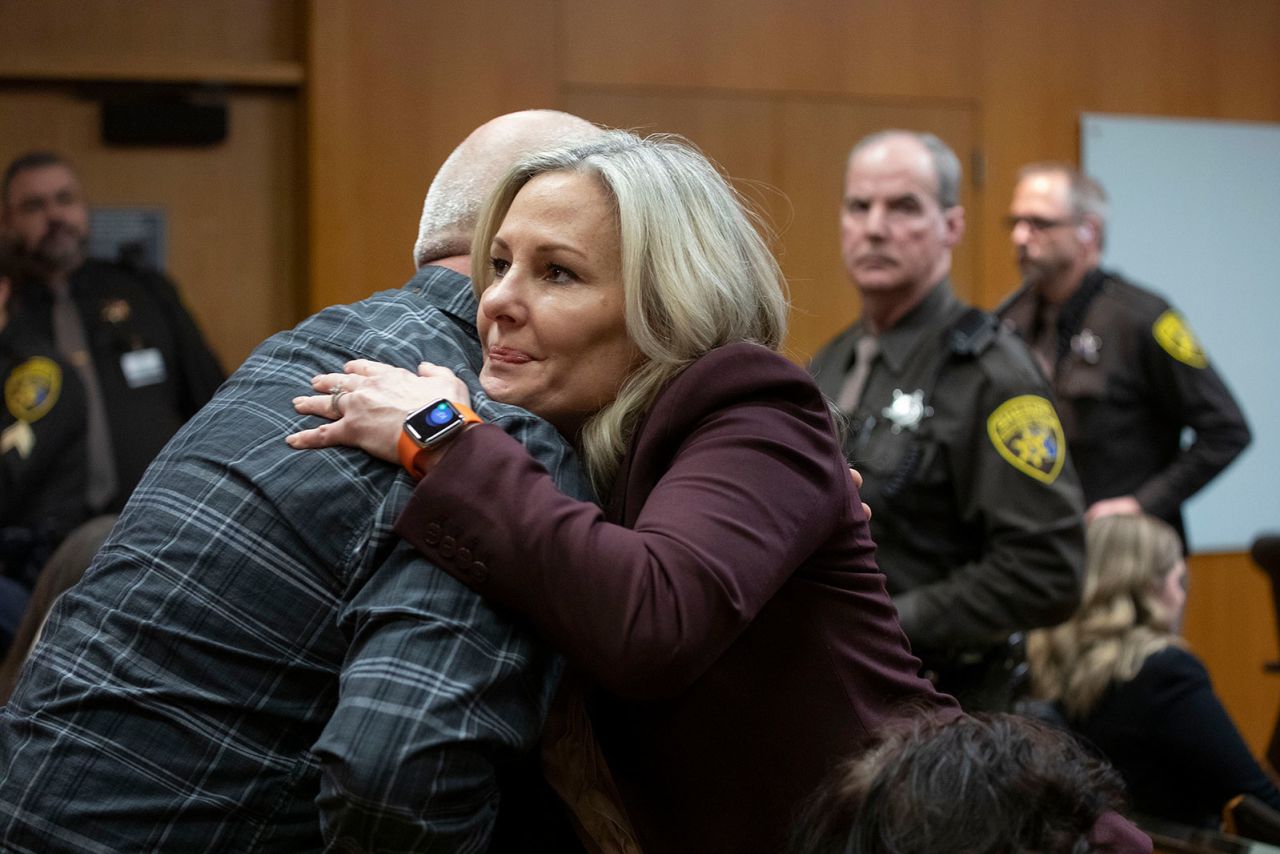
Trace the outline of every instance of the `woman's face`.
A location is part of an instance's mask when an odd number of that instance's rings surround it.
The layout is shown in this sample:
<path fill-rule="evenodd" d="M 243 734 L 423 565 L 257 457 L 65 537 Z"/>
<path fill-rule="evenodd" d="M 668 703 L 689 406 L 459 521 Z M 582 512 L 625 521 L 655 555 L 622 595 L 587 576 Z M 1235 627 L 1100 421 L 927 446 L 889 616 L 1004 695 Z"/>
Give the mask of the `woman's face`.
<path fill-rule="evenodd" d="M 1172 569 L 1165 576 L 1157 591 L 1157 598 L 1168 608 L 1173 620 L 1174 628 L 1176 632 L 1185 604 L 1188 578 L 1185 560 L 1179 559 Z"/>
<path fill-rule="evenodd" d="M 595 176 L 572 172 L 552 172 L 533 178 L 516 195 L 490 247 L 494 279 L 481 296 L 477 325 L 485 357 L 480 382 L 492 398 L 523 407 L 548 420 L 565 435 L 573 435 L 587 418 L 615 399 L 622 382 L 637 363 L 640 354 L 626 333 L 618 222 L 609 195 Z"/>

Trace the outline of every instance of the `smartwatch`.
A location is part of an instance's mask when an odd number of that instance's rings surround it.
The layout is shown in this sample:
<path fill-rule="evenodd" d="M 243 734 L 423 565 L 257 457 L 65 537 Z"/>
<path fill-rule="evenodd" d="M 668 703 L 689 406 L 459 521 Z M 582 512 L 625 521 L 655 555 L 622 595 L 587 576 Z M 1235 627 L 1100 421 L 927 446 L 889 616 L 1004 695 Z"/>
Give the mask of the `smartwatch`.
<path fill-rule="evenodd" d="M 468 424 L 482 423 L 482 419 L 467 406 L 444 399 L 439 399 L 409 414 L 404 421 L 397 448 L 400 461 L 406 470 L 416 478 L 421 478 L 425 473 L 427 458 L 447 441 L 461 433 Z"/>

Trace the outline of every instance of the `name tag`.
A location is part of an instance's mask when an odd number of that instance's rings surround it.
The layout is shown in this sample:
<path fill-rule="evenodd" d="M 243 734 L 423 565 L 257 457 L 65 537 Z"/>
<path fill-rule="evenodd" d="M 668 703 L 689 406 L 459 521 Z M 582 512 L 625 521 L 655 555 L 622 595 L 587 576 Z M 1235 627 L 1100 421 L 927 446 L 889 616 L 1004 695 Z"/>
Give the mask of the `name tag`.
<path fill-rule="evenodd" d="M 121 358 L 121 369 L 129 388 L 139 388 L 164 381 L 167 375 L 164 359 L 160 351 L 154 347 L 125 353 Z"/>

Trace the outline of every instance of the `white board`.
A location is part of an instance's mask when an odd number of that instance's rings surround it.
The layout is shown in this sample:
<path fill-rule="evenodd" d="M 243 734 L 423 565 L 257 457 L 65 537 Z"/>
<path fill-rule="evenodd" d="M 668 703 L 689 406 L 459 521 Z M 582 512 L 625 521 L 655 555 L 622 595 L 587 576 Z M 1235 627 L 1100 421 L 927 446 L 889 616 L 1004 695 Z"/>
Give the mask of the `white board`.
<path fill-rule="evenodd" d="M 1105 186 L 1111 203 L 1104 265 L 1162 294 L 1188 318 L 1211 360 L 1241 404 L 1253 433 L 1253 442 L 1229 468 L 1183 506 L 1190 545 L 1197 552 L 1243 550 L 1262 530 L 1280 531 L 1280 125 L 1091 114 L 1082 115 L 1082 168 Z"/>

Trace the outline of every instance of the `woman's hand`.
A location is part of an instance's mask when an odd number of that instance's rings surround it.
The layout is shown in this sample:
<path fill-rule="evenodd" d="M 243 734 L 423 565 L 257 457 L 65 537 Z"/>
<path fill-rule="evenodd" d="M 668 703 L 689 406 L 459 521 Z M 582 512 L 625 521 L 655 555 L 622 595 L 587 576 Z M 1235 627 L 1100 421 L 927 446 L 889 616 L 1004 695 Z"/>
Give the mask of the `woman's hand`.
<path fill-rule="evenodd" d="M 860 490 L 863 484 L 863 477 L 859 471 L 851 467 L 849 469 L 851 477 L 856 488 Z M 861 506 L 868 520 L 871 518 L 871 507 L 863 500 Z"/>
<path fill-rule="evenodd" d="M 286 442 L 295 449 L 311 449 L 341 445 L 361 448 L 373 456 L 391 462 L 398 462 L 397 445 L 405 417 L 415 410 L 442 398 L 470 406 L 470 394 L 465 384 L 449 369 L 422 362 L 416 375 L 407 370 L 368 360 L 353 360 L 344 366 L 345 373 L 322 374 L 312 379 L 312 387 L 320 394 L 296 397 L 293 401 L 297 413 L 328 418 L 333 422 L 287 436 Z"/>

